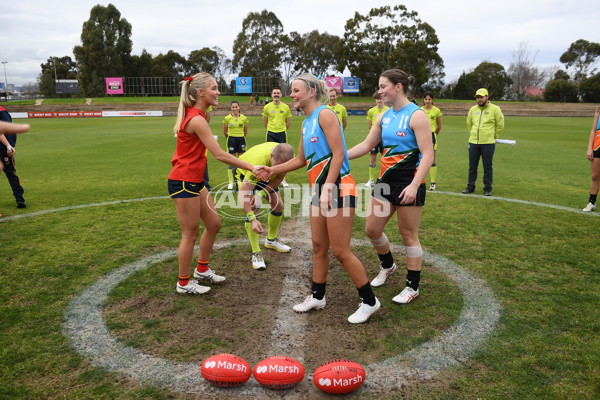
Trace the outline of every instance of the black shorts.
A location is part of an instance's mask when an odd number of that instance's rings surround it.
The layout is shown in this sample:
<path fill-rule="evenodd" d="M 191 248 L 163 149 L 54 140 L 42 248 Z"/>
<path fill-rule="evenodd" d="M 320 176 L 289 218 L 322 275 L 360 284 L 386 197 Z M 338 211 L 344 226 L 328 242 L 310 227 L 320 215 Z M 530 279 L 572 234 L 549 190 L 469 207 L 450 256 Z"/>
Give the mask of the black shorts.
<path fill-rule="evenodd" d="M 593 153 L 593 158 L 600 158 L 600 149 L 596 150 L 594 150 Z"/>
<path fill-rule="evenodd" d="M 187 198 L 198 197 L 200 192 L 205 188 L 204 183 L 192 182 L 178 180 L 174 180 L 168 179 L 168 191 L 171 198 Z"/>
<path fill-rule="evenodd" d="M 257 192 L 265 189 L 269 182 L 263 181 L 258 181 L 255 185 L 253 190 L 255 193 Z M 241 182 L 243 182 L 245 178 L 245 174 L 241 173 L 241 171 L 245 171 L 246 170 L 237 170 L 235 171 L 240 171 L 235 174 L 236 178 Z M 279 187 L 275 187 L 277 188 L 273 188 L 272 193 L 277 192 L 279 191 Z M 253 182 L 247 181 L 251 183 Z M 267 191 L 268 193 L 268 190 L 264 190 Z"/>
<path fill-rule="evenodd" d="M 383 147 L 381 142 L 379 145 L 373 148 L 370 152 L 372 154 L 383 153 Z"/>
<path fill-rule="evenodd" d="M 229 136 L 226 143 L 228 151 L 230 154 L 239 153 L 245 153 L 246 151 L 246 142 L 245 137 L 233 137 Z"/>
<path fill-rule="evenodd" d="M 371 196 L 381 201 L 386 201 L 395 206 L 423 206 L 425 203 L 426 192 L 427 192 L 425 183 L 420 184 L 417 192 L 415 202 L 408 204 L 401 204 L 401 199 L 398 197 L 401 193 L 411 182 L 409 181 L 402 183 L 392 185 L 378 181 L 375 185 Z"/>
<path fill-rule="evenodd" d="M 339 184 L 337 184 L 334 190 L 332 201 L 332 209 L 343 208 L 356 208 L 356 196 L 352 195 L 340 195 Z M 320 196 L 321 192 L 320 188 L 321 186 L 317 184 L 314 188 L 314 192 L 311 201 L 311 205 L 319 207 L 320 205 Z"/>
<path fill-rule="evenodd" d="M 267 133 L 266 142 L 287 143 L 287 133 L 286 131 L 280 132 L 274 132 L 268 131 Z"/>

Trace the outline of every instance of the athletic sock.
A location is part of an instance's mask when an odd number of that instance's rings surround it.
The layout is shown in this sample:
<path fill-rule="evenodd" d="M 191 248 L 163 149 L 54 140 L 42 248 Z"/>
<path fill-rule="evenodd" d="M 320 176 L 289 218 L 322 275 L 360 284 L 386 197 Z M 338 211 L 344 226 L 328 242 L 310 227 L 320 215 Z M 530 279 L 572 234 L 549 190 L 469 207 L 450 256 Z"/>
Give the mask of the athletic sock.
<path fill-rule="evenodd" d="M 259 234 L 253 231 L 251 222 L 245 222 L 245 227 L 251 246 L 253 254 L 254 253 L 258 253 L 262 250 L 260 250 L 259 239 Z"/>
<path fill-rule="evenodd" d="M 369 167 L 369 180 L 373 181 L 374 182 L 376 178 L 376 165 L 374 164 L 370 164 Z"/>
<path fill-rule="evenodd" d="M 372 307 L 376 304 L 376 299 L 371 286 L 369 282 L 367 282 L 363 287 L 357 288 L 359 295 L 363 303 L 367 304 Z"/>
<path fill-rule="evenodd" d="M 391 251 L 387 251 L 389 252 L 385 254 L 378 254 L 380 261 L 381 268 L 388 269 L 392 267 L 394 262 L 393 257 Z"/>
<path fill-rule="evenodd" d="M 179 285 L 181 286 L 185 286 L 189 283 L 190 279 L 190 275 L 186 275 L 188 276 L 180 276 L 178 277 L 179 281 Z"/>
<path fill-rule="evenodd" d="M 597 198 L 597 194 L 590 194 L 589 201 L 591 204 L 595 205 Z"/>
<path fill-rule="evenodd" d="M 209 267 L 208 264 L 209 264 L 208 260 L 202 260 L 198 259 L 198 261 L 196 269 L 199 273 L 202 273 L 208 271 Z"/>
<path fill-rule="evenodd" d="M 230 184 L 234 182 L 233 173 L 233 167 L 229 166 L 227 170 L 227 172 L 228 180 Z"/>
<path fill-rule="evenodd" d="M 324 298 L 326 289 L 326 283 L 315 283 L 313 280 L 312 285 L 312 297 L 318 300 L 322 300 Z"/>
<path fill-rule="evenodd" d="M 268 216 L 267 224 L 268 228 L 267 239 L 270 240 L 277 238 L 278 232 L 282 219 L 282 212 L 271 211 Z"/>
<path fill-rule="evenodd" d="M 436 183 L 437 181 L 437 164 L 434 163 L 430 168 L 430 182 L 432 183 Z"/>
<path fill-rule="evenodd" d="M 420 279 L 420 277 L 421 271 L 407 270 L 406 283 L 407 286 L 410 287 L 415 290 L 418 290 Z"/>

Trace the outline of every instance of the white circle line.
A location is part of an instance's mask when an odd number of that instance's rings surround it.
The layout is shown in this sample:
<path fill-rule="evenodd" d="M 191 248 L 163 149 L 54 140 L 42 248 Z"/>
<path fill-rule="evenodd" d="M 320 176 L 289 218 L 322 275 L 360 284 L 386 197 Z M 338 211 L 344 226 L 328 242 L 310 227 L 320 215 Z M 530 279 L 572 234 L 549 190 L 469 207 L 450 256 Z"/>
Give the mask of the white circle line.
<path fill-rule="evenodd" d="M 154 263 L 176 256 L 176 250 L 156 254 L 118 268 L 87 288 L 68 304 L 65 312 L 64 333 L 76 351 L 97 366 L 120 372 L 139 381 L 166 387 L 174 391 L 194 393 L 217 393 L 216 389 L 200 378 L 198 364 L 175 362 L 148 354 L 121 343 L 112 336 L 104 323 L 101 312 L 110 292 L 124 279 Z M 411 379 L 429 379 L 444 369 L 468 359 L 472 353 L 495 328 L 500 314 L 500 306 L 485 282 L 446 258 L 425 253 L 424 260 L 439 268 L 458 284 L 464 299 L 464 307 L 456 322 L 445 332 L 412 350 L 366 367 L 369 378 L 365 384 L 365 390 L 382 391 L 401 386 Z M 247 385 L 233 389 L 233 393 L 239 395 L 255 395 L 263 390 L 257 382 L 249 381 Z M 216 249 L 247 242 L 245 238 L 214 244 Z M 353 245 L 371 246 L 366 240 L 352 240 Z M 306 381 L 295 390 L 310 390 Z"/>

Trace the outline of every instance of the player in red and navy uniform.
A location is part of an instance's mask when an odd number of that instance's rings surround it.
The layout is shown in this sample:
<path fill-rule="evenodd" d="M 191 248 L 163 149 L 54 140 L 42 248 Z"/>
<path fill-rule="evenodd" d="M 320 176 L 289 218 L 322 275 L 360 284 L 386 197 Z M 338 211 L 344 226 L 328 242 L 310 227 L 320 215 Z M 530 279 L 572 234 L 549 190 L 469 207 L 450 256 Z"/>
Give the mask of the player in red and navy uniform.
<path fill-rule="evenodd" d="M 178 293 L 201 294 L 207 292 L 211 287 L 199 285 L 196 280 L 191 280 L 190 271 L 194 246 L 199 233 L 200 220 L 204 226 L 199 245 L 198 265 L 194 271 L 194 278 L 205 280 L 217 283 L 226 280 L 223 276 L 218 275 L 208 267 L 208 258 L 221 225 L 218 214 L 214 212 L 215 206 L 210 194 L 203 183 L 206 166 L 206 150 L 210 151 L 217 160 L 241 169 L 258 172 L 254 166 L 222 150 L 213 136 L 206 119 L 206 111 L 209 106 L 216 106 L 218 102 L 219 90 L 215 79 L 209 73 L 199 73 L 183 80 L 177 119 L 173 130 L 177 137 L 177 143 L 172 162 L 172 169 L 168 178 L 168 187 L 169 193 L 175 204 L 182 235 L 178 253 L 179 279 L 175 289 Z"/>
<path fill-rule="evenodd" d="M 430 126 L 425 112 L 407 98 L 407 92 L 414 79 L 401 70 L 393 69 L 384 72 L 379 78 L 379 92 L 386 103 L 392 103 L 392 107 L 378 117 L 365 140 L 348 151 L 349 158 L 353 159 L 368 153 L 375 146 L 381 142 L 384 150 L 381 160 L 381 170 L 370 201 L 365 230 L 379 256 L 381 263 L 380 271 L 370 284 L 375 287 L 383 285 L 388 277 L 395 273 L 397 268 L 390 250 L 390 243 L 383 229 L 395 212 L 400 232 L 405 246 L 407 269 L 406 288 L 391 300 L 404 305 L 417 297 L 422 265 L 423 253 L 418 236 L 419 226 L 426 193 L 425 179 L 433 160 L 433 147 Z"/>
<path fill-rule="evenodd" d="M 291 171 L 306 166 L 309 180 L 313 190 L 310 220 L 313 248 L 312 293 L 301 303 L 292 308 L 297 312 L 305 312 L 315 309 L 322 309 L 326 306 L 325 291 L 329 266 L 329 247 L 348 274 L 356 288 L 361 299 L 361 303 L 357 311 L 348 318 L 349 323 L 363 323 L 380 308 L 380 302 L 375 296 L 369 283 L 363 264 L 353 253 L 350 247 L 356 195 L 356 184 L 351 174 L 343 131 L 337 115 L 319 101 L 327 95 L 327 88 L 324 82 L 309 74 L 302 74 L 292 82 L 291 93 L 295 108 L 301 108 L 307 117 L 302 126 L 302 138 L 299 145 L 297 156 L 285 163 L 265 168 L 270 174 L 278 174 Z"/>

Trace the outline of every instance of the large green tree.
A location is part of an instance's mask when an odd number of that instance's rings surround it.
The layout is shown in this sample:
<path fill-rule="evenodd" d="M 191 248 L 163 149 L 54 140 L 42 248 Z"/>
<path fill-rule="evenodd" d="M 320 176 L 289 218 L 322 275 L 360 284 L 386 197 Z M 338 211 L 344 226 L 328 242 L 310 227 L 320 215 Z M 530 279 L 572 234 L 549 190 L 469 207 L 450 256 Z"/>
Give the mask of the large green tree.
<path fill-rule="evenodd" d="M 600 103 L 600 73 L 593 76 L 588 78 L 587 78 L 581 82 L 579 87 L 583 100 L 587 102 Z"/>
<path fill-rule="evenodd" d="M 297 36 L 294 42 L 296 49 L 295 69 L 299 71 L 311 73 L 316 76 L 325 76 L 329 70 L 333 70 L 337 67 L 339 54 L 340 54 L 342 42 L 339 36 L 328 34 L 327 32 L 321 33 L 317 30 Z"/>
<path fill-rule="evenodd" d="M 41 64 L 41 72 L 38 78 L 38 85 L 40 93 L 47 97 L 56 97 L 56 86 L 55 79 L 76 79 L 77 77 L 76 63 L 68 56 L 63 57 L 49 57 L 46 63 Z"/>
<path fill-rule="evenodd" d="M 237 36 L 233 45 L 233 51 L 234 57 L 232 61 L 233 70 L 238 71 L 240 76 L 266 77 L 281 77 L 280 67 L 282 51 L 283 25 L 274 13 L 264 10 L 261 12 L 250 12 L 242 23 L 242 29 Z"/>
<path fill-rule="evenodd" d="M 593 66 L 594 66 L 596 60 L 600 55 L 600 43 L 590 42 L 583 39 L 579 39 L 571 44 L 567 51 L 562 54 L 560 58 L 560 62 L 565 64 L 567 69 L 573 67 L 575 71 L 573 77 L 574 81 L 578 82 L 584 79 L 590 74 L 594 74 L 596 70 Z"/>
<path fill-rule="evenodd" d="M 152 66 L 153 60 L 153 56 L 145 49 L 143 49 L 141 55 L 135 55 L 131 56 L 126 69 L 124 75 L 128 77 L 147 77 L 151 76 L 150 70 Z"/>
<path fill-rule="evenodd" d="M 385 70 L 398 67 L 414 77 L 416 81 L 416 91 L 420 92 L 422 87 L 440 86 L 444 76 L 443 67 L 443 61 L 438 53 L 439 40 L 433 28 L 428 24 L 419 20 L 417 12 L 408 10 L 404 5 L 397 5 L 393 7 L 387 6 L 371 9 L 367 15 L 362 15 L 356 11 L 354 18 L 346 21 L 343 43 L 343 51 L 339 53 L 339 60 L 338 71 L 344 71 L 347 67 L 352 75 L 359 77 L 362 81 L 361 86 L 361 92 L 370 94 L 377 87 L 379 75 Z"/>
<path fill-rule="evenodd" d="M 453 91 L 453 97 L 457 99 L 473 99 L 475 92 L 480 88 L 486 88 L 492 99 L 503 99 L 509 91 L 510 87 L 513 83 L 502 65 L 485 61 L 477 66 L 473 71 L 467 74 L 463 73 L 460 77 Z"/>
<path fill-rule="evenodd" d="M 83 95 L 88 97 L 101 96 L 105 94 L 105 85 L 104 78 L 112 76 L 123 76 L 125 72 L 124 66 L 129 63 L 132 47 L 131 35 L 132 29 L 128 21 L 120 16 L 122 15 L 114 5 L 108 3 L 108 6 L 96 5 L 91 10 L 89 20 L 83 23 L 81 38 L 81 45 L 75 46 L 73 50 L 77 64 L 79 85 Z"/>
<path fill-rule="evenodd" d="M 578 102 L 578 88 L 577 84 L 572 81 L 564 79 L 555 79 L 548 82 L 545 88 L 544 93 L 544 97 L 545 101 L 552 102 Z"/>
<path fill-rule="evenodd" d="M 166 54 L 159 53 L 155 58 L 154 56 L 150 70 L 150 75 L 154 77 L 174 77 L 178 79 L 183 78 L 186 74 L 186 59 L 178 53 L 170 49 Z"/>
<path fill-rule="evenodd" d="M 215 75 L 217 69 L 219 65 L 219 56 L 215 50 L 205 47 L 204 48 L 190 52 L 186 64 L 186 75 L 191 75 L 200 72 L 200 71 L 209 73 Z"/>

